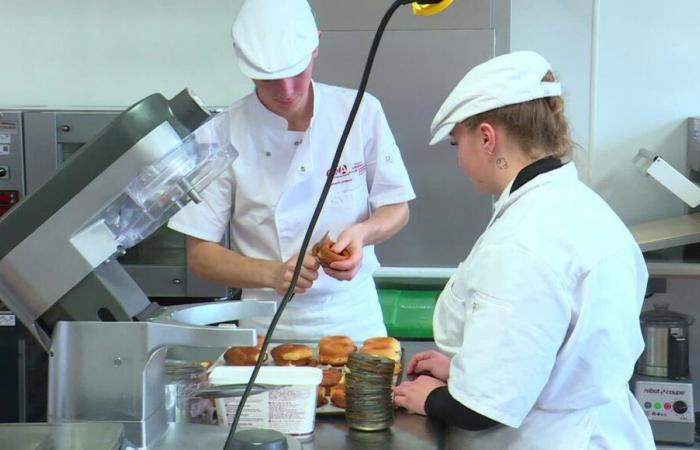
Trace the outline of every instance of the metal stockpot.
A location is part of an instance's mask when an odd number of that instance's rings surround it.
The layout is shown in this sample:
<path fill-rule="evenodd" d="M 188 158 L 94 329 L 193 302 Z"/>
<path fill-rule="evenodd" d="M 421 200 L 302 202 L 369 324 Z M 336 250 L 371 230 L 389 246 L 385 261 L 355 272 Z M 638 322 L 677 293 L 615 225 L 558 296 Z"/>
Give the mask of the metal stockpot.
<path fill-rule="evenodd" d="M 689 326 L 695 321 L 694 317 L 669 310 L 667 304 L 654 304 L 653 309 L 640 314 L 640 323 L 645 344 L 645 348 L 636 365 L 636 372 L 641 375 L 679 379 L 689 376 L 689 349 L 688 345 L 689 333 Z"/>

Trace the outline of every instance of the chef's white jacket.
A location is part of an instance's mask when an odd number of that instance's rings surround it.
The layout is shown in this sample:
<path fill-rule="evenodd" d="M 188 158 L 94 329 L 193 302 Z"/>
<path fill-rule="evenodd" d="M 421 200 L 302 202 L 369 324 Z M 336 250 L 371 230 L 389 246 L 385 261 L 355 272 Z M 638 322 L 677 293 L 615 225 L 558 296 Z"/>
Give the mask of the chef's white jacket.
<path fill-rule="evenodd" d="M 450 440 L 455 448 L 513 450 L 580 450 L 587 449 L 630 450 L 654 449 L 649 422 L 627 386 L 636 360 L 644 348 L 639 321 L 648 275 L 641 251 L 626 227 L 599 196 L 579 181 L 573 162 L 537 176 L 511 194 L 509 185 L 497 201 L 492 221 L 440 295 L 434 318 L 435 339 L 440 349 L 452 356 L 448 386 L 450 394 L 464 406 L 505 425 L 478 432 L 450 429 Z"/>
<path fill-rule="evenodd" d="M 242 99 L 212 119 L 212 123 L 201 131 L 198 139 L 230 142 L 239 154 L 231 167 L 205 189 L 202 204 L 190 203 L 170 220 L 169 227 L 182 233 L 212 242 L 220 241 L 230 223 L 232 249 L 248 257 L 285 261 L 297 253 L 319 197 L 357 91 L 313 82 L 314 112 L 309 129 L 303 132 L 289 131 L 287 120 L 267 110 L 254 93 Z M 333 183 L 311 240 L 317 243 L 328 230 L 333 239 L 350 226 L 367 219 L 374 210 L 385 205 L 405 202 L 415 198 L 401 155 L 378 100 L 369 94 L 365 94 L 341 158 Z M 313 338 L 335 334 L 349 335 L 358 340 L 386 334 L 372 274 L 380 266 L 372 246 L 365 246 L 361 269 L 350 283 L 338 281 L 320 271 L 318 279 L 306 294 L 297 294 L 288 306 L 274 333 L 277 338 Z M 282 300 L 272 289 L 243 289 L 243 299 Z M 264 331 L 271 318 L 255 318 L 240 324 Z"/>

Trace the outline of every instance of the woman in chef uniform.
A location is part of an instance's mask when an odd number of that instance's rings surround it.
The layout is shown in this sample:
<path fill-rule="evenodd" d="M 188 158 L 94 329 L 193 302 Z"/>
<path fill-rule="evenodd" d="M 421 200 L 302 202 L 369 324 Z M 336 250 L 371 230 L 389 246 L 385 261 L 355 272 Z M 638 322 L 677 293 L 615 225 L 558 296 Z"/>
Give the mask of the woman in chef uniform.
<path fill-rule="evenodd" d="M 570 161 L 571 146 L 559 83 L 555 81 L 548 62 L 535 52 L 517 52 L 496 57 L 470 70 L 448 97 L 432 122 L 432 145 L 449 137 L 457 149 L 457 163 L 480 191 L 497 196 L 492 219 L 465 261 L 461 263 L 440 296 L 434 316 L 434 338 L 440 350 L 419 353 L 408 363 L 407 372 L 417 377 L 395 388 L 395 403 L 411 411 L 433 417 L 451 426 L 450 439 L 455 448 L 507 450 L 581 450 L 586 449 L 641 450 L 654 448 L 649 422 L 627 386 L 643 344 L 638 320 L 648 276 L 640 250 L 624 224 L 598 195 L 579 181 L 575 165 Z"/>
<path fill-rule="evenodd" d="M 243 299 L 279 301 L 287 290 L 307 226 L 319 198 L 357 91 L 313 82 L 311 77 L 319 43 L 319 32 L 307 0 L 245 0 L 231 30 L 241 72 L 252 79 L 256 90 L 215 117 L 198 138 L 231 144 L 239 154 L 232 166 L 203 192 L 204 203 L 188 205 L 169 221 L 169 227 L 188 235 L 188 260 L 196 274 L 223 284 L 243 288 Z M 348 335 L 356 340 L 387 335 L 372 274 L 379 266 L 373 246 L 393 236 L 408 222 L 408 201 L 415 197 L 402 158 L 378 100 L 367 93 L 361 105 L 345 147 L 311 243 L 319 242 L 328 231 L 337 251 L 349 250 L 350 258 L 320 270 L 314 257 L 306 253 L 295 296 L 282 316 L 274 335 L 278 339 L 314 339 L 327 335 Z M 263 333 L 272 318 L 264 317 L 241 321 L 241 326 L 252 327 Z M 230 223 L 231 250 L 218 245 Z"/>

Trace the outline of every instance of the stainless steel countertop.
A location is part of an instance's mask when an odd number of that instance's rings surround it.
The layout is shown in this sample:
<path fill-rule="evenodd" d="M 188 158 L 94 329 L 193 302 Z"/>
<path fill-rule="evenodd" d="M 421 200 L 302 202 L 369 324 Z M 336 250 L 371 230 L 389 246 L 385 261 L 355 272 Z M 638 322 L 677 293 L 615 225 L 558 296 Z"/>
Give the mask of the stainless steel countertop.
<path fill-rule="evenodd" d="M 423 416 L 409 414 L 402 411 L 397 413 L 395 422 L 391 429 L 379 432 L 363 432 L 349 429 L 344 417 L 340 416 L 317 417 L 316 428 L 311 441 L 307 442 L 302 441 L 303 449 L 335 449 L 339 450 L 350 449 L 393 449 L 397 450 L 410 449 L 414 450 L 447 449 L 447 435 L 445 427 Z"/>
<path fill-rule="evenodd" d="M 119 450 L 124 436 L 124 428 L 122 424 L 101 422 L 84 422 L 80 423 L 49 424 L 45 423 L 28 423 L 0 424 L 0 447 L 4 450 Z"/>
<path fill-rule="evenodd" d="M 379 432 L 363 432 L 350 430 L 343 416 L 317 416 L 314 434 L 301 440 L 303 450 L 346 450 L 364 449 L 371 450 L 441 450 L 447 448 L 446 431 L 443 426 L 422 416 L 408 414 L 402 411 L 397 413 L 395 422 L 391 429 Z M 194 448 L 205 448 L 211 450 L 223 449 L 228 432 L 228 428 L 218 426 L 181 423 L 183 424 L 170 424 L 165 437 L 148 450 L 190 450 Z"/>

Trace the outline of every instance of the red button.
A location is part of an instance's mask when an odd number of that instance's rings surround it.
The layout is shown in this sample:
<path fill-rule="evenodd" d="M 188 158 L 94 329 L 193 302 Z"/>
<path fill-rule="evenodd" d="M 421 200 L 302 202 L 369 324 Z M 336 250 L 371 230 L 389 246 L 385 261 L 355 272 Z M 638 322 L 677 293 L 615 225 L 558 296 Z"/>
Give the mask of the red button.
<path fill-rule="evenodd" d="M 16 191 L 0 191 L 0 203 L 4 206 L 11 205 L 18 202 L 18 192 Z"/>
<path fill-rule="evenodd" d="M 668 402 L 664 404 L 664 409 L 666 410 L 668 410 L 672 409 L 672 404 Z"/>

